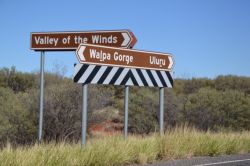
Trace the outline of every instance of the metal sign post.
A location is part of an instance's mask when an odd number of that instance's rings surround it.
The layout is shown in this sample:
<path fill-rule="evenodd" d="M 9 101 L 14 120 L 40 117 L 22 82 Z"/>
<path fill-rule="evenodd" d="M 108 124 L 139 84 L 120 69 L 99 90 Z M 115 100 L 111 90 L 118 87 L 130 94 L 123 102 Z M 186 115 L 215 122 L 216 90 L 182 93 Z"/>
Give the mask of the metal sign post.
<path fill-rule="evenodd" d="M 85 145 L 86 145 L 86 139 L 87 123 L 87 101 L 88 85 L 86 84 L 81 85 L 83 86 L 82 89 L 82 146 Z"/>
<path fill-rule="evenodd" d="M 125 86 L 125 90 L 124 103 L 124 139 L 127 139 L 128 131 L 128 100 L 129 90 L 129 86 Z"/>
<path fill-rule="evenodd" d="M 44 66 L 45 56 L 45 52 L 43 51 L 41 51 L 40 69 L 40 106 L 39 121 L 39 129 L 38 138 L 38 142 L 41 142 L 42 140 L 42 136 L 43 120 L 43 105 L 44 101 L 43 103 L 44 95 Z"/>
<path fill-rule="evenodd" d="M 159 119 L 160 123 L 160 135 L 163 135 L 164 133 L 164 87 L 160 87 L 159 100 L 159 105 L 160 117 L 160 121 Z"/>

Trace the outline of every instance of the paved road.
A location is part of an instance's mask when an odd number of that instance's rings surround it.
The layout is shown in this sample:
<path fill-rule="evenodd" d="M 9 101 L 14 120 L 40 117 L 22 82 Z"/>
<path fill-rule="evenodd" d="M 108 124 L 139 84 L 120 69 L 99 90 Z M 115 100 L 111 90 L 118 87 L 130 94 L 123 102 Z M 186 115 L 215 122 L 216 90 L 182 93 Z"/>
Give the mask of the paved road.
<path fill-rule="evenodd" d="M 149 164 L 145 166 L 250 166 L 250 154 L 243 154 L 241 155 L 231 155 L 216 157 L 197 157 L 189 159 L 176 160 L 165 162 L 160 162 L 153 164 Z"/>

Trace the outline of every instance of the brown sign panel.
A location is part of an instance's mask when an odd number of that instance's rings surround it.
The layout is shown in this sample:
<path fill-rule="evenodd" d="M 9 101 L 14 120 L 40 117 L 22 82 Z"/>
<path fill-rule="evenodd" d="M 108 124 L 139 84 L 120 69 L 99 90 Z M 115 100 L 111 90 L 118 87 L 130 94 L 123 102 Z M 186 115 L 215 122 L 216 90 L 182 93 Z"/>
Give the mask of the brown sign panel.
<path fill-rule="evenodd" d="M 80 44 L 77 50 L 76 51 L 77 57 L 80 63 L 93 64 L 100 65 L 117 66 L 121 67 L 138 68 L 148 69 L 161 70 L 165 70 L 169 71 L 172 69 L 173 65 L 173 61 L 172 56 L 171 54 L 163 53 L 151 52 L 135 50 L 121 48 L 117 48 L 104 46 L 100 46 L 88 44 Z"/>
<path fill-rule="evenodd" d="M 48 51 L 51 50 L 76 50 L 80 43 L 87 44 L 103 45 L 106 46 L 117 47 L 132 48 L 135 44 L 137 40 L 136 39 L 133 33 L 127 30 L 118 30 L 116 31 L 96 31 L 74 32 L 57 32 L 35 33 L 31 33 L 31 49 L 39 51 L 40 50 L 44 50 Z"/>

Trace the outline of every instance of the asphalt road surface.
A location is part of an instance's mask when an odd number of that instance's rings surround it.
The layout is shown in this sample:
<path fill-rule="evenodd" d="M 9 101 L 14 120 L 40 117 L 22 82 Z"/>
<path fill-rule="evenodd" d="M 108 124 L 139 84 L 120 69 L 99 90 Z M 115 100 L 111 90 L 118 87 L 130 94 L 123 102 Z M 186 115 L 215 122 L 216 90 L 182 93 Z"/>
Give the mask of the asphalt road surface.
<path fill-rule="evenodd" d="M 250 154 L 242 154 L 240 155 L 230 155 L 215 157 L 197 157 L 189 159 L 185 159 L 169 161 L 165 162 L 160 162 L 153 164 L 148 164 L 144 166 L 250 166 Z"/>

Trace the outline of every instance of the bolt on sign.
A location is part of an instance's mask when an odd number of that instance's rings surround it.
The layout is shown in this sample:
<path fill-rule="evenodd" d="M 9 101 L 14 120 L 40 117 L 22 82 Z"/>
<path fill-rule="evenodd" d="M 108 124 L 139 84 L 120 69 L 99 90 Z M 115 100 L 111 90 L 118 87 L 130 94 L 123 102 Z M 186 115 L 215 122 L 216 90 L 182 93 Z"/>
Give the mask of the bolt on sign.
<path fill-rule="evenodd" d="M 80 63 L 85 64 L 103 65 L 112 66 L 124 67 L 133 68 L 149 69 L 154 70 L 160 70 L 171 71 L 171 70 L 173 66 L 173 62 L 172 55 L 167 53 L 162 53 L 145 51 L 135 50 L 120 48 L 101 46 L 86 44 L 80 44 L 77 50 L 76 51 L 77 57 Z"/>
<path fill-rule="evenodd" d="M 80 43 L 88 44 L 102 45 L 106 46 L 117 47 L 132 48 L 135 44 L 137 40 L 132 32 L 128 30 L 115 30 L 113 31 L 93 31 L 71 32 L 37 32 L 31 33 L 31 49 L 38 51 L 60 51 L 67 50 L 69 51 L 76 50 Z"/>

